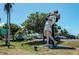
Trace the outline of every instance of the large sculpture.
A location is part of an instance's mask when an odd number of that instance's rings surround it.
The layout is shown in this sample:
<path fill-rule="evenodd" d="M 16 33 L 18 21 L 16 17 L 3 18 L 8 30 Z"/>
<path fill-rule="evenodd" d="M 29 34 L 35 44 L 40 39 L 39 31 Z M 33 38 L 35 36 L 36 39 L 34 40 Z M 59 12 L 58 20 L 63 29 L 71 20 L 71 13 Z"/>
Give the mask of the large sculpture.
<path fill-rule="evenodd" d="M 58 11 L 54 11 L 54 13 L 50 13 L 47 17 L 46 24 L 45 22 L 44 35 L 46 36 L 47 42 L 47 46 L 51 46 L 49 45 L 53 46 L 56 46 L 57 42 L 55 39 L 54 31 L 55 23 L 58 22 L 59 18 L 60 20 L 60 13 L 59 15 Z"/>

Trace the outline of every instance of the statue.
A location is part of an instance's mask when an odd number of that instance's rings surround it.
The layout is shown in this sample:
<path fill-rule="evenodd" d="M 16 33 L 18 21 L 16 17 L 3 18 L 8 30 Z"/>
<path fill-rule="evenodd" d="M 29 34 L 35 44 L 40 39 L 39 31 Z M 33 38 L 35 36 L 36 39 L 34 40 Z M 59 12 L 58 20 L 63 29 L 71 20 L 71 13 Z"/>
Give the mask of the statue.
<path fill-rule="evenodd" d="M 46 23 L 45 22 L 44 35 L 46 36 L 47 42 L 47 46 L 50 46 L 48 47 L 53 46 L 53 47 L 58 45 L 56 45 L 57 43 L 56 39 L 55 41 L 54 28 L 56 26 L 54 26 L 57 21 L 58 23 L 58 21 L 60 18 L 60 14 L 58 14 L 58 11 L 53 11 L 55 12 L 48 15 Z"/>

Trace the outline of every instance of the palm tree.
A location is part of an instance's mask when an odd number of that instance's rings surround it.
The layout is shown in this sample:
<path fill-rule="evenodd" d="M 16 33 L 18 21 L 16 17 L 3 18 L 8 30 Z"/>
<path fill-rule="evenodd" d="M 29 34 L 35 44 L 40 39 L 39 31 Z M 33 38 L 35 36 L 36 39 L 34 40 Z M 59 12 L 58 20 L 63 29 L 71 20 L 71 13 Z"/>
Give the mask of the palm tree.
<path fill-rule="evenodd" d="M 4 11 L 6 11 L 7 17 L 7 34 L 6 38 L 7 36 L 6 40 L 6 44 L 8 47 L 9 49 L 10 43 L 10 19 L 11 13 L 10 15 L 12 7 L 12 3 L 6 3 L 4 6 Z"/>

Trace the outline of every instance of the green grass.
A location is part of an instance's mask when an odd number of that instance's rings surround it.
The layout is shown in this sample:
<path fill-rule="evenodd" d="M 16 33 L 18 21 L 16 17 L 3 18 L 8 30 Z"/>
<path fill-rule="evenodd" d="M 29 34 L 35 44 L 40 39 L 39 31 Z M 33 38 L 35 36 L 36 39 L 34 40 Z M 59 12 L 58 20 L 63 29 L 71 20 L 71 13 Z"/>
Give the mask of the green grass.
<path fill-rule="evenodd" d="M 79 54 L 78 51 L 79 53 L 79 50 L 68 50 L 62 49 L 64 50 L 60 49 L 50 49 L 42 47 L 39 47 L 45 43 L 39 42 L 37 42 L 27 43 L 27 41 L 25 42 L 12 42 L 11 40 L 10 45 L 11 43 L 10 49 L 7 48 L 7 46 L 5 46 L 5 40 L 1 40 L 0 43 L 0 54 L 5 54 L 3 55 L 12 54 L 39 54 L 37 55 L 43 54 L 41 55 L 49 54 Z M 66 46 L 70 46 L 79 48 L 79 41 L 63 41 L 61 42 L 60 43 L 60 44 Z M 38 52 L 34 51 L 34 47 L 35 45 L 38 46 Z M 23 44 L 23 45 L 22 46 L 22 44 Z"/>
<path fill-rule="evenodd" d="M 75 47 L 79 48 L 79 41 L 66 41 L 60 44 L 67 46 Z"/>

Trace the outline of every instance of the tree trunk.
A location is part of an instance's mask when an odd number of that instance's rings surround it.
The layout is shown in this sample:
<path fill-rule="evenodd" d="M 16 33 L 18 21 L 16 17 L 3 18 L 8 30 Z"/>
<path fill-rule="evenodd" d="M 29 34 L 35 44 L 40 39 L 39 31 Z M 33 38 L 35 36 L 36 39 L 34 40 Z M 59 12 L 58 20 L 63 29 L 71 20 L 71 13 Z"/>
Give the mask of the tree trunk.
<path fill-rule="evenodd" d="M 6 42 L 6 47 L 8 44 L 8 18 L 9 20 L 8 15 L 8 11 L 7 14 L 7 28 L 6 39 L 5 44 Z"/>
<path fill-rule="evenodd" d="M 14 41 L 14 34 L 12 34 L 12 41 Z"/>
<path fill-rule="evenodd" d="M 8 34 L 8 30 L 6 34 L 6 39 L 5 44 L 7 47 L 7 43 L 8 39 L 7 41 Z"/>
<path fill-rule="evenodd" d="M 9 10 L 8 16 L 9 20 L 8 18 L 8 49 L 10 46 L 10 12 Z"/>
<path fill-rule="evenodd" d="M 8 47 L 9 49 L 10 47 L 10 11 L 11 10 L 7 11 L 7 33 L 6 44 Z"/>

